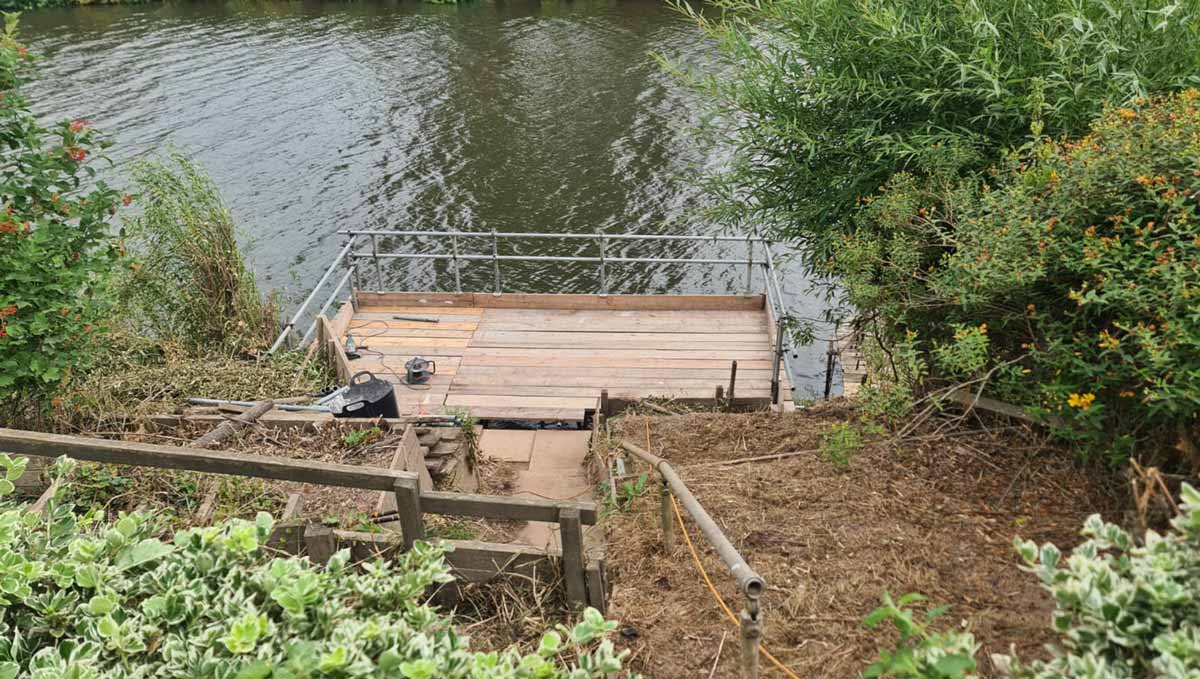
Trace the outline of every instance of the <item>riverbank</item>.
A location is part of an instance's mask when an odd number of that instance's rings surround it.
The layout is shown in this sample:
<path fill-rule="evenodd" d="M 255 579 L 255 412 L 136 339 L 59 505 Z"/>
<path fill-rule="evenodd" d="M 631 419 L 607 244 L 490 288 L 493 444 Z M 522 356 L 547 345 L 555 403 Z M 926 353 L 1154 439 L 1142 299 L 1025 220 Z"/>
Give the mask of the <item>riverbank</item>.
<path fill-rule="evenodd" d="M 740 552 L 768 583 L 762 599 L 764 647 L 797 674 L 832 679 L 856 679 L 892 638 L 861 624 L 885 594 L 924 593 L 932 606 L 951 606 L 939 627 L 972 630 L 980 644 L 980 675 L 997 676 L 989 655 L 1015 649 L 1022 658 L 1046 657 L 1043 646 L 1056 638 L 1048 622 L 1053 603 L 1033 575 L 1019 573 L 1013 537 L 1056 543 L 1064 550 L 1079 543 L 1079 526 L 1094 511 L 1113 521 L 1124 514 L 1114 475 L 1082 466 L 1032 432 L 998 423 L 992 431 L 914 432 L 902 440 L 865 432 L 858 447 L 852 437 L 830 437 L 830 433 L 858 420 L 854 404 L 838 399 L 791 415 L 696 413 L 677 417 L 627 416 L 611 421 L 612 441 L 623 437 L 667 459 Z M 658 492 L 648 492 L 608 520 L 610 578 L 615 584 L 609 616 L 622 621 L 624 646 L 632 651 L 630 668 L 651 679 L 685 676 L 738 677 L 739 631 L 718 608 L 681 538 L 671 553 L 665 553 L 658 524 Z M 687 524 L 704 566 L 721 595 L 736 609 L 741 600 L 726 569 L 688 519 Z M 787 452 L 778 460 L 737 463 L 738 459 Z M 631 474 L 651 471 L 629 459 Z"/>

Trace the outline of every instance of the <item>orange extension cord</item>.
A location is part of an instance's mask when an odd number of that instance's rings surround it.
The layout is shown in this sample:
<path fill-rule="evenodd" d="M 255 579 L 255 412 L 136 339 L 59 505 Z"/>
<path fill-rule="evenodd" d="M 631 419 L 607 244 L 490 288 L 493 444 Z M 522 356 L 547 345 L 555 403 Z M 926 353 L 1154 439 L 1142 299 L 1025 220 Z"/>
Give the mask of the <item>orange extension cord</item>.
<path fill-rule="evenodd" d="M 738 618 L 729 607 L 710 579 L 686 528 L 674 494 L 670 494 L 671 503 L 682 535 L 689 548 L 694 561 L 706 585 L 716 601 L 733 624 L 740 627 Z M 791 679 L 799 679 L 798 675 L 783 664 L 768 651 L 764 645 L 760 643 L 759 650 L 764 657 Z M 651 451 L 651 443 L 649 419 L 644 418 L 645 428 L 646 450 Z"/>
<path fill-rule="evenodd" d="M 730 620 L 736 625 L 740 624 L 738 619 L 715 588 L 700 559 L 697 551 L 691 540 L 685 525 L 676 500 L 673 493 L 670 497 L 680 530 L 690 550 L 695 563 L 712 595 Z M 763 656 L 791 679 L 800 679 L 797 675 L 772 655 L 760 642 L 759 649 Z"/>

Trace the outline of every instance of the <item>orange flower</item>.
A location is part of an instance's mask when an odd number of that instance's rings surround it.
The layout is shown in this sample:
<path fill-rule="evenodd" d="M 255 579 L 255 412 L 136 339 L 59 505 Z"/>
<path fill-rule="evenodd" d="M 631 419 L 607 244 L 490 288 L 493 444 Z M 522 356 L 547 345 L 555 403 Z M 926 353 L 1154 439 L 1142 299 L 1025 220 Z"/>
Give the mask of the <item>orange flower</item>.
<path fill-rule="evenodd" d="M 75 132 L 79 132 L 83 130 L 87 127 L 86 121 L 80 119 L 76 119 L 70 123 L 69 127 L 70 131 Z"/>
<path fill-rule="evenodd" d="M 0 318 L 10 316 L 15 314 L 18 308 L 14 305 L 10 305 L 10 306 L 0 309 Z"/>
<path fill-rule="evenodd" d="M 123 206 L 127 206 L 131 205 L 132 201 L 132 196 L 128 195 L 124 195 L 122 199 Z"/>
<path fill-rule="evenodd" d="M 77 162 L 81 162 L 87 157 L 87 153 L 84 149 L 73 147 L 67 150 L 69 157 Z"/>

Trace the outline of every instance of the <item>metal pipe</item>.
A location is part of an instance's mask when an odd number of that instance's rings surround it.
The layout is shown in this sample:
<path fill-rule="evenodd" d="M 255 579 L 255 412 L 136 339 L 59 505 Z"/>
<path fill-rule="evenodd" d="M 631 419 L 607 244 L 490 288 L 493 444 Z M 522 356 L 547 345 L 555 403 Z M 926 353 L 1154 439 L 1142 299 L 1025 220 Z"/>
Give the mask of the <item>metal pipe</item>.
<path fill-rule="evenodd" d="M 451 239 L 453 268 L 456 292 L 458 293 L 462 293 L 459 259 L 458 244 L 457 236 L 453 236 Z"/>
<path fill-rule="evenodd" d="M 776 316 L 779 327 L 777 338 L 777 349 L 790 380 L 794 373 L 792 369 L 789 353 L 782 344 L 785 338 L 784 327 L 785 319 L 789 317 L 783 299 L 782 289 L 779 282 L 778 271 L 774 264 L 774 256 L 772 244 L 769 240 L 764 240 L 767 281 L 768 302 L 774 297 L 773 306 L 776 310 Z M 775 378 L 772 385 L 773 393 L 773 402 L 779 403 L 778 362 L 778 358 L 774 367 Z M 793 382 L 793 401 L 795 386 Z"/>
<path fill-rule="evenodd" d="M 784 322 L 782 318 L 777 319 L 776 354 L 772 364 L 772 372 L 771 387 L 772 403 L 777 405 L 780 401 L 780 389 L 781 383 L 779 375 L 781 358 L 786 364 L 785 351 L 783 346 L 784 334 Z"/>
<path fill-rule="evenodd" d="M 457 258 L 467 261 L 493 261 L 570 262 L 599 263 L 602 258 L 594 256 L 508 255 L 496 255 L 462 254 Z M 762 265 L 763 263 L 742 259 L 692 258 L 648 258 L 626 257 L 604 257 L 606 263 L 645 263 L 718 264 L 731 265 L 754 264 Z M 438 253 L 379 253 L 380 259 L 453 259 L 454 255 Z M 370 253 L 364 253 L 360 256 L 368 257 Z"/>
<path fill-rule="evenodd" d="M 757 600 L 766 587 L 763 579 L 750 567 L 725 536 L 717 525 L 666 461 L 626 440 L 622 440 L 620 444 L 623 449 L 653 466 L 668 485 L 676 497 L 696 522 L 700 529 L 731 572 L 744 595 L 751 600 Z"/>
<path fill-rule="evenodd" d="M 600 286 L 600 296 L 608 296 L 608 291 L 605 256 L 606 257 L 605 239 L 603 235 L 598 235 L 598 242 L 599 254 L 600 260 L 599 264 Z"/>
<path fill-rule="evenodd" d="M 750 237 L 746 237 L 748 255 L 747 259 L 746 280 L 746 293 L 749 294 L 752 292 L 753 268 L 754 260 L 754 244 Z"/>
<path fill-rule="evenodd" d="M 386 290 L 385 286 L 378 252 L 376 235 L 371 235 L 372 255 L 377 275 L 378 286 L 377 291 L 382 292 Z"/>
<path fill-rule="evenodd" d="M 497 233 L 493 229 L 492 234 L 492 256 L 494 272 L 494 295 L 498 296 L 502 293 L 500 266 L 499 265 L 500 258 L 498 252 L 498 238 Z"/>
<path fill-rule="evenodd" d="M 835 358 L 836 352 L 833 340 L 831 339 L 828 344 L 826 359 L 826 371 L 824 389 L 824 397 L 827 401 L 831 395 L 835 363 Z"/>
<path fill-rule="evenodd" d="M 351 289 L 352 295 L 352 303 L 356 311 L 359 307 L 358 300 L 358 292 L 361 288 L 361 279 L 358 268 L 357 262 L 357 258 L 352 258 L 350 267 L 350 271 L 353 275 L 353 284 Z"/>
<path fill-rule="evenodd" d="M 379 236 L 427 236 L 477 238 L 490 238 L 494 235 L 500 238 L 574 239 L 594 239 L 598 232 L 584 233 L 580 232 L 568 233 L 479 232 L 461 231 L 410 231 L 388 230 L 341 230 L 337 234 L 356 236 L 368 236 L 373 234 Z M 747 236 L 732 236 L 671 234 L 622 234 L 604 233 L 605 237 L 614 240 L 702 241 L 713 242 L 746 242 Z M 761 236 L 755 235 L 748 237 L 757 242 L 763 243 L 770 242 Z"/>
<path fill-rule="evenodd" d="M 336 268 L 352 249 L 358 236 L 351 235 L 349 240 L 332 262 L 308 296 L 288 323 L 267 353 L 272 354 L 280 347 L 299 321 L 304 311 L 313 300 L 318 292 L 325 284 L 332 275 Z"/>
<path fill-rule="evenodd" d="M 306 345 L 316 328 L 318 319 L 325 314 L 336 299 L 338 294 L 350 279 L 352 271 L 347 271 L 340 280 L 338 284 L 314 318 L 314 320 L 309 326 L 300 343 L 300 347 Z"/>

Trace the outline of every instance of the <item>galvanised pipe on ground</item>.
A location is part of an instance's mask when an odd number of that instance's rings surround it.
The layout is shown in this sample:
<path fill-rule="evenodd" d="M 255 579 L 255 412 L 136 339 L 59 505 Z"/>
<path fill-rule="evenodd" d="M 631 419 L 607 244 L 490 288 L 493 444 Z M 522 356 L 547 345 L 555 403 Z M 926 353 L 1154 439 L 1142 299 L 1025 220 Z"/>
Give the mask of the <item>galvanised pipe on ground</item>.
<path fill-rule="evenodd" d="M 765 582 L 746 562 L 725 536 L 712 518 L 701 505 L 669 464 L 661 458 L 626 440 L 622 440 L 620 444 L 623 449 L 653 466 L 670 487 L 675 496 L 697 523 L 701 531 L 712 545 L 737 581 L 740 589 L 749 600 L 756 601 L 765 588 Z"/>

